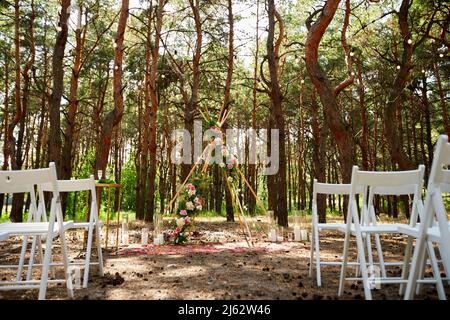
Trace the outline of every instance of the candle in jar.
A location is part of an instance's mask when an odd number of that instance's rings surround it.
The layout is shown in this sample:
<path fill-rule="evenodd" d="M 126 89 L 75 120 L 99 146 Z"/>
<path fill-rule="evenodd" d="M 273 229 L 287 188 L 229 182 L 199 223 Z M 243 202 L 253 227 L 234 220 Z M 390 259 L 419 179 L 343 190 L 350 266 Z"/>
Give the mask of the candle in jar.
<path fill-rule="evenodd" d="M 276 229 L 271 229 L 269 235 L 269 240 L 272 242 L 276 242 L 277 240 L 277 234 Z"/>
<path fill-rule="evenodd" d="M 300 241 L 302 240 L 301 235 L 301 231 L 300 226 L 294 226 L 294 240 L 296 241 Z"/>
<path fill-rule="evenodd" d="M 129 236 L 128 232 L 124 232 L 122 236 L 122 240 L 124 245 L 129 245 Z"/>
<path fill-rule="evenodd" d="M 160 245 L 163 245 L 164 243 L 164 236 L 163 234 L 159 234 L 158 237 L 158 241 Z"/>
<path fill-rule="evenodd" d="M 307 241 L 308 239 L 307 231 L 303 229 L 302 231 L 301 229 L 301 240 L 303 241 Z"/>
<path fill-rule="evenodd" d="M 142 245 L 147 245 L 148 243 L 148 230 L 149 232 L 148 228 L 143 228 L 142 231 L 142 238 L 141 236 Z"/>

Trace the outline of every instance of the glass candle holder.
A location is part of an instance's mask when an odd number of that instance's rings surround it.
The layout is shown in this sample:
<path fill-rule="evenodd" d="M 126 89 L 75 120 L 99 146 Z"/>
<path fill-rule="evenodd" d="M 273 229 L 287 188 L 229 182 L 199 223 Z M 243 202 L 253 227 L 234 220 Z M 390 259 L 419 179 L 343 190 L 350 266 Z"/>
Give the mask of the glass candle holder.
<path fill-rule="evenodd" d="M 277 228 L 275 218 L 274 211 L 270 210 L 268 211 L 267 212 L 267 219 L 268 235 L 269 241 L 274 242 L 278 241 L 277 240 Z"/>
<path fill-rule="evenodd" d="M 160 232 L 160 227 L 159 216 L 161 216 L 157 213 L 154 213 L 153 218 L 153 227 L 154 225 L 153 234 L 154 238 L 156 238 Z"/>
<path fill-rule="evenodd" d="M 293 210 L 293 218 L 294 226 L 300 226 L 301 224 L 301 214 L 300 210 Z"/>
<path fill-rule="evenodd" d="M 129 217 L 127 213 L 123 213 L 122 216 L 122 228 L 121 226 L 122 232 L 122 242 L 124 245 L 128 245 L 129 243 Z"/>
<path fill-rule="evenodd" d="M 144 246 L 148 244 L 148 235 L 149 229 L 147 228 L 143 228 L 141 234 L 141 244 Z"/>
<path fill-rule="evenodd" d="M 278 226 L 277 242 L 280 242 L 284 241 L 284 232 L 285 230 L 283 226 Z"/>

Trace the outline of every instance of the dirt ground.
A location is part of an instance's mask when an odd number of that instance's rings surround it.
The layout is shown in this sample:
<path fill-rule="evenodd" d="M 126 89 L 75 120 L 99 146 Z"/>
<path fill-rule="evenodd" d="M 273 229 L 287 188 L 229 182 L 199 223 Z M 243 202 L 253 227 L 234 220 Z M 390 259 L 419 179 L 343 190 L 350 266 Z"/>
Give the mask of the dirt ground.
<path fill-rule="evenodd" d="M 309 242 L 303 243 L 290 243 L 293 249 L 280 252 L 242 252 L 194 253 L 183 255 L 132 255 L 128 256 L 112 255 L 116 248 L 104 250 L 104 276 L 98 276 L 96 267 L 92 267 L 88 289 L 75 289 L 75 299 L 121 299 L 125 300 L 140 299 L 230 299 L 236 300 L 281 299 L 295 300 L 322 299 L 364 299 L 364 294 L 361 282 L 347 282 L 343 297 L 337 297 L 340 266 L 322 266 L 322 287 L 318 287 L 315 278 L 309 278 Z M 192 243 L 225 242 L 242 242 L 244 237 L 238 223 L 231 223 L 206 218 L 195 223 L 196 236 L 192 238 Z M 332 232 L 324 232 L 321 236 L 321 254 L 322 260 L 338 261 L 342 253 L 343 235 Z M 397 236 L 384 236 L 382 240 L 386 261 L 401 261 L 405 243 L 405 238 Z M 17 238 L 0 244 L 0 263 L 17 262 L 21 243 Z M 82 245 L 82 232 L 72 231 L 67 235 L 70 257 L 83 256 Z M 0 299 L 37 299 L 38 290 L 21 290 L 19 291 L 0 291 Z M 380 290 L 374 290 L 374 299 L 402 299 L 398 294 L 398 285 L 382 285 Z M 52 284 L 47 291 L 47 299 L 68 299 L 65 286 Z M 130 227 L 130 243 L 140 244 L 142 223 L 132 223 Z M 438 299 L 434 285 L 425 285 L 422 294 L 416 299 Z M 13 270 L 0 269 L 0 280 L 7 280 L 15 276 Z M 400 267 L 389 267 L 388 276 L 400 276 Z M 447 298 L 450 294 L 450 288 L 446 283 Z M 114 225 L 110 230 L 114 239 Z M 350 248 L 356 247 L 353 240 Z M 430 269 L 426 274 L 431 275 Z"/>

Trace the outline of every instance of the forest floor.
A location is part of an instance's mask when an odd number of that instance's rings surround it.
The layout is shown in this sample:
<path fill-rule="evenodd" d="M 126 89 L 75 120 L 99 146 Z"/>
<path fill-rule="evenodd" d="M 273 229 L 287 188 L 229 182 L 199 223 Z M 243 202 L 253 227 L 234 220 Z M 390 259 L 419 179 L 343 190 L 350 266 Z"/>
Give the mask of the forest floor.
<path fill-rule="evenodd" d="M 343 297 L 337 295 L 340 266 L 322 266 L 322 287 L 318 287 L 315 278 L 309 278 L 309 261 L 310 251 L 309 242 L 285 242 L 278 245 L 268 243 L 266 239 L 259 239 L 255 250 L 242 250 L 247 246 L 239 223 L 227 223 L 220 219 L 203 218 L 195 223 L 195 235 L 190 239 L 192 243 L 212 248 L 211 244 L 219 242 L 240 250 L 231 250 L 196 252 L 181 252 L 177 254 L 152 254 L 134 253 L 126 248 L 120 247 L 125 254 L 117 254 L 115 248 L 104 249 L 104 276 L 98 276 L 96 267 L 92 268 L 88 289 L 75 289 L 75 299 L 232 299 L 236 300 L 277 299 L 364 299 L 364 294 L 361 282 L 347 282 Z M 321 235 L 321 254 L 322 260 L 338 261 L 342 253 L 343 235 L 333 232 L 326 232 Z M 400 261 L 406 243 L 405 238 L 398 236 L 382 236 L 382 242 L 386 261 Z M 9 262 L 17 262 L 22 242 L 12 239 L 0 245 L 0 260 L 2 264 Z M 71 231 L 67 237 L 70 257 L 83 256 L 82 245 L 83 231 Z M 402 299 L 398 294 L 398 285 L 382 285 L 381 289 L 373 291 L 374 299 Z M 37 299 L 37 290 L 22 290 L 20 291 L 0 291 L 0 299 Z M 130 223 L 130 247 L 136 249 L 140 248 L 142 222 Z M 47 299 L 68 299 L 65 286 L 52 284 L 47 291 Z M 434 285 L 425 285 L 422 294 L 416 299 L 438 299 Z M 13 271 L 0 269 L 0 280 L 7 280 L 14 277 Z M 389 267 L 388 276 L 400 276 L 400 267 Z M 450 287 L 445 285 L 447 296 L 450 297 Z M 353 239 L 351 244 L 353 259 L 355 243 Z M 113 225 L 109 231 L 115 233 Z M 426 274 L 431 275 L 430 269 Z"/>

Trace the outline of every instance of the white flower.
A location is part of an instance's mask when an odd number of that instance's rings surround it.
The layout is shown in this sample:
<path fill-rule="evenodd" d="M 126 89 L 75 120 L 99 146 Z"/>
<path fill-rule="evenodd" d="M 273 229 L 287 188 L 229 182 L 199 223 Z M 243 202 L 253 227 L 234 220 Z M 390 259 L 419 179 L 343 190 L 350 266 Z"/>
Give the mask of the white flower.
<path fill-rule="evenodd" d="M 220 164 L 219 162 L 219 167 L 224 168 L 225 167 L 225 163 L 221 162 Z"/>
<path fill-rule="evenodd" d="M 202 205 L 200 204 L 201 205 L 197 205 L 196 208 L 197 210 L 201 211 L 202 209 Z"/>
<path fill-rule="evenodd" d="M 195 189 L 192 189 L 188 190 L 188 193 L 189 197 L 190 197 L 196 194 L 196 190 Z"/>
<path fill-rule="evenodd" d="M 181 228 L 182 227 L 183 227 L 185 223 L 185 219 L 183 218 L 178 218 L 176 221 L 177 226 Z"/>
<path fill-rule="evenodd" d="M 232 177 L 228 177 L 228 181 L 231 182 L 233 182 L 233 178 Z"/>
<path fill-rule="evenodd" d="M 222 155 L 226 157 L 226 155 L 227 157 L 229 153 L 226 147 L 223 147 L 221 151 Z"/>
<path fill-rule="evenodd" d="M 194 210 L 195 208 L 194 204 L 190 201 L 186 203 L 186 208 L 189 210 Z"/>

